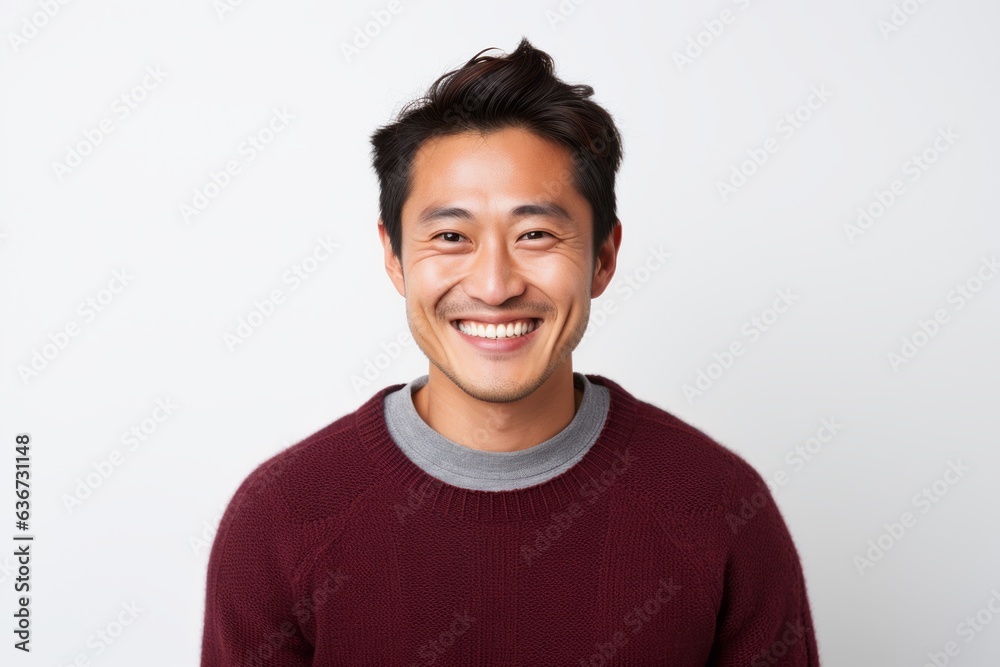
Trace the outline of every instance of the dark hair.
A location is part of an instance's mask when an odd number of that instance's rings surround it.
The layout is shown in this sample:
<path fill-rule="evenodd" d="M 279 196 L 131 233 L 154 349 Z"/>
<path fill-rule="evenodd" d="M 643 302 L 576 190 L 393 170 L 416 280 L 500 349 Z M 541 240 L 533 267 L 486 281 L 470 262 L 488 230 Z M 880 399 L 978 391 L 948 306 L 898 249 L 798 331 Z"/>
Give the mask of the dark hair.
<path fill-rule="evenodd" d="M 428 139 L 470 131 L 485 133 L 510 127 L 524 128 L 567 147 L 573 159 L 573 172 L 546 186 L 550 193 L 567 181 L 590 203 L 593 220 L 593 262 L 596 266 L 597 251 L 617 225 L 615 177 L 623 156 L 621 137 L 611 115 L 591 99 L 593 88 L 587 85 L 570 85 L 555 77 L 552 58 L 522 38 L 515 52 L 501 57 L 482 56 L 490 48 L 479 52 L 463 66 L 439 77 L 422 97 L 408 103 L 399 113 L 395 122 L 381 127 L 372 134 L 372 162 L 380 183 L 380 214 L 396 258 L 401 259 L 401 211 L 410 191 L 412 161 L 420 146 Z"/>

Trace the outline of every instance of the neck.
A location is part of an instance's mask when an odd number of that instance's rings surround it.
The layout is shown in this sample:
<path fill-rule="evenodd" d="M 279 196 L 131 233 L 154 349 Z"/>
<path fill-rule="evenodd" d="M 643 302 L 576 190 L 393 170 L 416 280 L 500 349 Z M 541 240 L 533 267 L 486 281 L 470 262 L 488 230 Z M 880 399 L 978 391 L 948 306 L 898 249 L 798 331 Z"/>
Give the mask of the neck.
<path fill-rule="evenodd" d="M 546 441 L 564 429 L 573 419 L 582 399 L 582 390 L 575 388 L 571 363 L 567 360 L 541 385 L 530 394 L 516 401 L 501 403 L 480 400 L 470 395 L 446 376 L 434 364 L 429 368 L 427 383 L 412 394 L 415 410 L 430 427 L 453 442 L 477 450 L 495 452 L 511 452 L 526 449 Z"/>

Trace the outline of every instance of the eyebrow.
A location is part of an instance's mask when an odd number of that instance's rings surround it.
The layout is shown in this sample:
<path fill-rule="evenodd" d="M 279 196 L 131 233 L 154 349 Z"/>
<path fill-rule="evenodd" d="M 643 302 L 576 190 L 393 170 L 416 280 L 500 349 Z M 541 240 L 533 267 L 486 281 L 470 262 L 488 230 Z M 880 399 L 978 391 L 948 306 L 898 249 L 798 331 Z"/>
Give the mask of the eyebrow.
<path fill-rule="evenodd" d="M 572 217 L 564 208 L 553 202 L 544 201 L 528 204 L 524 204 L 511 209 L 510 215 L 517 218 L 535 215 L 545 216 L 571 223 Z M 441 206 L 427 208 L 420 214 L 417 223 L 420 228 L 436 220 L 448 218 L 454 218 L 470 220 L 474 217 L 470 211 L 458 207 Z"/>

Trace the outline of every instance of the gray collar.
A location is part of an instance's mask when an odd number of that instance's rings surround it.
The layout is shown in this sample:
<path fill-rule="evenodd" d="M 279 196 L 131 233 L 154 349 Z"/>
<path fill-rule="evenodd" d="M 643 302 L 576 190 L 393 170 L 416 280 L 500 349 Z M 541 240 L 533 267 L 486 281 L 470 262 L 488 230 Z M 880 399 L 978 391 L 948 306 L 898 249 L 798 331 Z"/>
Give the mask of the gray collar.
<path fill-rule="evenodd" d="M 597 439 L 606 420 L 610 403 L 610 394 L 607 388 L 592 382 L 582 373 L 573 372 L 574 386 L 584 389 L 581 403 L 572 420 L 563 430 L 540 444 L 516 452 L 489 452 L 475 449 L 453 442 L 430 427 L 420 416 L 413 403 L 412 393 L 427 382 L 429 375 L 419 376 L 403 387 L 386 395 L 384 402 L 385 421 L 392 439 L 411 461 L 431 476 L 451 485 L 474 490 L 495 491 L 519 489 L 543 483 L 566 471 L 581 459 Z"/>

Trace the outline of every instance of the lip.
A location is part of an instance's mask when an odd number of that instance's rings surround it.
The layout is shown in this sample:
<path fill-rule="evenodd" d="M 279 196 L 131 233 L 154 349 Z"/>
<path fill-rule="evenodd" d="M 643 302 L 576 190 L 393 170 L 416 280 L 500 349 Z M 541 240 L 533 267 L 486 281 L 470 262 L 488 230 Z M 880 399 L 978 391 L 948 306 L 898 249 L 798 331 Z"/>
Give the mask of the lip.
<path fill-rule="evenodd" d="M 512 322 L 520 320 L 534 320 L 536 324 L 541 322 L 541 318 L 527 314 L 522 315 L 487 316 L 475 315 L 465 315 L 451 318 L 451 322 L 469 320 L 485 324 L 491 323 L 495 325 Z"/>
<path fill-rule="evenodd" d="M 457 328 L 457 320 L 453 320 L 449 326 L 464 340 L 482 351 L 493 352 L 513 352 L 523 347 L 533 341 L 538 330 L 544 326 L 544 320 L 537 318 L 533 318 L 536 322 L 535 327 L 530 333 L 512 338 L 493 339 L 467 335 Z"/>

